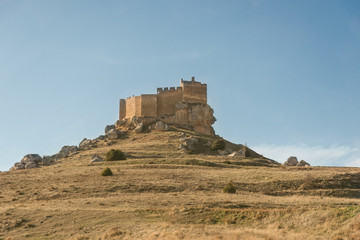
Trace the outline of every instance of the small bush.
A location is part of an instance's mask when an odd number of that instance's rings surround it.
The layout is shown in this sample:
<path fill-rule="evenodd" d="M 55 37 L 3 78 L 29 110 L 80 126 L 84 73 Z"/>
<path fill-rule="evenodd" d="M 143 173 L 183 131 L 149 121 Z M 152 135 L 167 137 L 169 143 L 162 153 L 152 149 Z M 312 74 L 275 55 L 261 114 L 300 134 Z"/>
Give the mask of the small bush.
<path fill-rule="evenodd" d="M 110 168 L 106 167 L 106 169 L 105 167 L 101 174 L 103 176 L 112 176 L 113 174 Z"/>
<path fill-rule="evenodd" d="M 224 194 L 225 193 L 229 193 L 233 194 L 236 193 L 236 188 L 234 187 L 232 183 L 228 183 L 223 189 Z"/>
<path fill-rule="evenodd" d="M 223 150 L 225 147 L 225 141 L 222 139 L 217 139 L 219 140 L 215 140 L 212 145 L 211 148 L 211 149 L 215 151 L 219 150 Z"/>
<path fill-rule="evenodd" d="M 126 158 L 124 154 L 121 150 L 111 149 L 113 150 L 108 151 L 104 160 L 106 161 L 110 161 L 125 160 Z"/>

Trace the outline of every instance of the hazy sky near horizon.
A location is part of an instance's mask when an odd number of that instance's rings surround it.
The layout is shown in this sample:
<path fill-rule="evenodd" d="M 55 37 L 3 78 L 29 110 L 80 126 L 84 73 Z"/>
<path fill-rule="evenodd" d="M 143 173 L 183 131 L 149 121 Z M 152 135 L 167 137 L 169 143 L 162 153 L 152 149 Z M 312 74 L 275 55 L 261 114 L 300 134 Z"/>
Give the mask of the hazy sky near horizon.
<path fill-rule="evenodd" d="M 236 143 L 246 144 L 263 155 L 283 163 L 292 154 L 315 165 L 342 166 L 360 166 L 360 65 L 360 1 L 323 0 L 315 1 L 245 0 L 241 1 L 189 0 L 119 1 L 63 0 L 59 1 L 31 0 L 0 0 L 0 170 L 6 170 L 28 153 L 47 155 L 57 153 L 63 145 L 76 145 L 84 138 L 94 138 L 103 133 L 105 125 L 114 123 L 118 116 L 118 100 L 134 94 L 156 93 L 156 87 L 178 86 L 180 78 L 189 79 L 194 75 L 197 80 L 208 84 L 208 103 L 214 109 L 217 120 L 214 127 L 217 134 Z"/>

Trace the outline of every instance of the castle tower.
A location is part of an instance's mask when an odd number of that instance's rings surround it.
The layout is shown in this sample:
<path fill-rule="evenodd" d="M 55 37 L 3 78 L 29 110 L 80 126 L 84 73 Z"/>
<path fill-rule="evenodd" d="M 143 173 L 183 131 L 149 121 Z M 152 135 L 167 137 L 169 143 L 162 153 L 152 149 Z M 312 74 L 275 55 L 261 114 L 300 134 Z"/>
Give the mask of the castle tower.
<path fill-rule="evenodd" d="M 185 81 L 181 78 L 180 85 L 182 88 L 182 100 L 183 102 L 192 103 L 200 103 L 207 104 L 207 85 L 200 82 L 195 81 L 195 77 L 192 77 L 191 81 Z"/>

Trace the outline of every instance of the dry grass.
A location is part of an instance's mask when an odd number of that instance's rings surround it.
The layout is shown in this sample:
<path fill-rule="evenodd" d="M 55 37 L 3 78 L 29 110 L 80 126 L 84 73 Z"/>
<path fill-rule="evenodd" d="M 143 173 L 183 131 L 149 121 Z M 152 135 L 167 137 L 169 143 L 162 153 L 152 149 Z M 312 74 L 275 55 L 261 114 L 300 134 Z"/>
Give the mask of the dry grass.
<path fill-rule="evenodd" d="M 178 132 L 156 132 L 129 136 L 115 142 L 110 146 L 100 142 L 96 148 L 81 152 L 75 156 L 63 159 L 56 164 L 35 169 L 18 171 L 7 173 L 0 173 L 0 239 L 182 239 L 359 239 L 360 224 L 359 209 L 360 170 L 356 168 L 311 167 L 307 168 L 283 167 L 273 164 L 265 159 L 230 158 L 210 155 L 192 154 L 184 154 L 177 149 L 180 137 Z M 111 148 L 118 148 L 131 155 L 124 161 L 87 164 L 94 153 L 103 157 Z M 236 194 L 224 194 L 221 189 L 229 182 L 233 183 L 237 190 Z M 110 167 L 114 174 L 111 178 L 103 177 L 98 174 L 106 167 Z M 214 140 L 203 136 L 198 136 L 205 142 Z"/>

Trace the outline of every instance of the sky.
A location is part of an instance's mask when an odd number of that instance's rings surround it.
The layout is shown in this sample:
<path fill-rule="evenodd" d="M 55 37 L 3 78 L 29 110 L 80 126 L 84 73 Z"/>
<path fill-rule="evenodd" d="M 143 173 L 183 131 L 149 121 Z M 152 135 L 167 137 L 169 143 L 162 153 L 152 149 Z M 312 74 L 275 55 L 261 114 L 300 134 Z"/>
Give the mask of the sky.
<path fill-rule="evenodd" d="M 66 0 L 0 0 L 0 171 L 7 170 L 29 152 L 47 156 L 56 153 L 65 145 L 78 145 L 83 138 L 94 138 L 102 134 L 106 125 L 115 123 L 118 117 L 119 99 L 134 95 L 156 93 L 156 88 L 161 87 L 179 86 L 181 77 L 188 81 L 193 76 L 199 81 L 208 83 L 208 103 L 213 109 L 217 120 L 214 127 L 217 134 L 235 143 L 245 144 L 256 151 L 279 162 L 284 162 L 290 156 L 296 156 L 316 166 L 351 166 L 360 167 L 360 66 L 360 2 L 356 0 L 305 0 L 301 1 L 261 0 L 224 1 L 206 0 L 124 0 L 120 1 Z"/>

